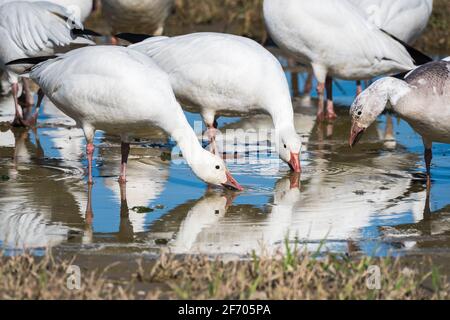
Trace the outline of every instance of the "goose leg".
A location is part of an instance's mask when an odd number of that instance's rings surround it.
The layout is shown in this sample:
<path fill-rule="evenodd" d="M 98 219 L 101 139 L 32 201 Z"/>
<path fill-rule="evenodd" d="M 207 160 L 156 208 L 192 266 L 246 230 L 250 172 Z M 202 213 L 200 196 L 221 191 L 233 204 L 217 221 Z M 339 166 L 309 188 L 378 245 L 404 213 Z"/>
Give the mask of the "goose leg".
<path fill-rule="evenodd" d="M 210 145 L 210 152 L 214 154 L 218 154 L 218 150 L 216 141 L 216 137 L 217 125 L 208 125 L 207 127 L 208 133 L 208 137 Z"/>
<path fill-rule="evenodd" d="M 312 72 L 308 72 L 304 87 L 303 94 L 305 96 L 310 96 L 311 94 L 313 83 L 313 76 Z"/>
<path fill-rule="evenodd" d="M 218 154 L 218 149 L 216 143 L 216 138 L 218 126 L 216 114 L 212 112 L 203 112 L 202 116 L 207 128 L 207 133 L 210 147 L 210 151 L 214 154 Z"/>
<path fill-rule="evenodd" d="M 88 184 L 88 197 L 87 201 L 85 218 L 86 222 L 88 225 L 92 225 L 94 216 L 92 208 L 92 189 L 93 187 L 91 183 L 89 186 Z"/>
<path fill-rule="evenodd" d="M 430 189 L 428 189 L 427 192 L 425 205 L 424 209 L 424 213 L 423 216 L 425 221 L 429 221 L 431 219 L 432 213 L 431 215 L 430 197 Z"/>
<path fill-rule="evenodd" d="M 333 93 L 333 81 L 331 77 L 327 77 L 326 81 L 327 99 L 327 119 L 330 120 L 334 120 L 338 117 L 337 116 L 334 110 Z"/>
<path fill-rule="evenodd" d="M 356 96 L 359 96 L 362 92 L 363 91 L 362 84 L 362 83 L 359 79 L 357 82 Z"/>
<path fill-rule="evenodd" d="M 429 192 L 431 188 L 431 163 L 433 158 L 432 149 L 431 147 L 426 147 L 425 152 L 425 159 L 427 174 L 427 191 Z"/>
<path fill-rule="evenodd" d="M 292 84 L 293 96 L 295 97 L 299 96 L 299 74 L 296 72 L 292 72 L 291 74 L 292 80 Z"/>
<path fill-rule="evenodd" d="M 20 105 L 21 105 L 23 111 L 23 117 L 22 122 L 23 126 L 28 126 L 28 124 L 24 122 L 29 116 L 32 112 L 34 103 L 34 98 L 30 88 L 30 84 L 29 80 L 23 78 L 22 83 L 23 89 L 22 94 L 18 99 Z"/>
<path fill-rule="evenodd" d="M 324 100 L 324 95 L 326 86 L 327 78 L 328 71 L 326 67 L 322 66 L 323 65 L 313 63 L 312 66 L 315 78 L 316 78 L 318 83 L 317 87 L 318 101 L 317 120 L 320 121 L 324 121 L 325 119 Z"/>
<path fill-rule="evenodd" d="M 120 210 L 120 222 L 119 231 L 117 235 L 119 242 L 124 243 L 129 243 L 133 241 L 134 237 L 134 231 L 133 226 L 130 220 L 130 216 L 128 203 L 127 199 L 126 184 L 120 184 L 120 195 L 121 199 Z"/>
<path fill-rule="evenodd" d="M 324 100 L 325 84 L 326 83 L 319 82 L 317 87 L 318 101 L 318 106 L 317 117 L 318 121 L 322 121 L 321 122 L 325 120 Z"/>
<path fill-rule="evenodd" d="M 14 83 L 12 86 L 12 91 L 15 107 L 15 118 L 13 122 L 12 121 L 12 126 L 17 127 L 22 127 L 23 125 L 23 112 L 22 108 L 19 104 L 18 97 L 19 88 L 19 84 L 18 83 Z"/>
<path fill-rule="evenodd" d="M 34 113 L 33 114 L 32 116 L 27 117 L 27 118 L 22 120 L 22 123 L 27 126 L 33 126 L 36 124 L 43 98 L 44 98 L 44 94 L 42 90 L 40 89 L 39 88 L 38 94 L 38 98 Z"/>
<path fill-rule="evenodd" d="M 30 88 L 30 80 L 26 79 L 23 79 L 23 94 L 25 98 L 25 105 L 30 108 L 33 106 L 34 102 L 33 96 L 32 92 Z"/>
<path fill-rule="evenodd" d="M 93 177 L 93 159 L 95 148 L 94 144 L 91 142 L 87 144 L 86 151 L 88 162 L 88 183 L 89 185 L 93 185 L 94 184 Z"/>
<path fill-rule="evenodd" d="M 396 141 L 395 137 L 394 126 L 393 120 L 391 115 L 388 115 L 386 120 L 386 124 L 385 139 L 384 137 L 385 142 L 384 143 L 385 147 L 391 149 L 395 149 L 396 145 Z"/>
<path fill-rule="evenodd" d="M 122 157 L 121 164 L 121 171 L 119 181 L 120 184 L 126 184 L 127 180 L 126 179 L 126 172 L 129 154 L 130 152 L 130 145 L 131 144 L 122 142 L 121 147 L 121 153 Z"/>

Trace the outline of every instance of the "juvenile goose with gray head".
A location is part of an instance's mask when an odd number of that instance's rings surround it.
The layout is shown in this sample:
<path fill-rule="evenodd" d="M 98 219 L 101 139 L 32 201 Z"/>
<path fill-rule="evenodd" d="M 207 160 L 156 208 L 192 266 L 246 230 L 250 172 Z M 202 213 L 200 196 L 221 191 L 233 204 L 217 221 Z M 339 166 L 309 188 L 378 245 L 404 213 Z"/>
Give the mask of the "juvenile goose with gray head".
<path fill-rule="evenodd" d="M 409 73 L 404 80 L 388 77 L 377 81 L 360 95 L 355 101 L 351 108 L 352 125 L 350 141 L 350 145 L 354 147 L 366 129 L 375 122 L 378 117 L 385 109 L 389 103 L 395 112 L 412 126 L 414 130 L 422 136 L 425 148 L 425 158 L 427 170 L 427 178 L 428 186 L 431 186 L 431 174 L 432 146 L 433 142 L 442 143 L 450 143 L 450 61 L 446 60 L 431 62 L 420 67 Z"/>

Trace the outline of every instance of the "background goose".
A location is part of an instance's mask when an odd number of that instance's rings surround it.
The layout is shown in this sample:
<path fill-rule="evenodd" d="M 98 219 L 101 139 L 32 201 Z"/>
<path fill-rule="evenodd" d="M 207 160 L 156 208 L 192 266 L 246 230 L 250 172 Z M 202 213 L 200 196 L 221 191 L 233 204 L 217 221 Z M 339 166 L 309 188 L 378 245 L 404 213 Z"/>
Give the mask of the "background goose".
<path fill-rule="evenodd" d="M 152 38 L 129 47 L 135 50 L 140 51 L 151 57 L 169 75 L 172 86 L 178 99 L 187 110 L 201 113 L 209 131 L 214 131 L 217 126 L 217 116 L 238 116 L 254 113 L 263 112 L 271 115 L 276 132 L 279 137 L 278 148 L 280 158 L 291 166 L 292 170 L 300 172 L 300 166 L 299 155 L 301 147 L 301 141 L 295 130 L 293 119 L 293 109 L 288 84 L 281 66 L 278 60 L 264 48 L 252 40 L 245 38 L 231 35 L 215 33 L 197 33 L 188 35 L 169 38 L 163 37 Z M 133 41 L 133 35 L 119 35 L 124 39 Z"/>
<path fill-rule="evenodd" d="M 165 21 L 169 16 L 173 9 L 175 4 L 175 0 L 102 0 L 102 9 L 103 15 L 111 27 L 112 35 L 122 32 L 129 32 L 159 36 L 163 34 Z"/>
<path fill-rule="evenodd" d="M 94 3 L 93 0 L 0 0 L 0 5 L 11 2 L 16 2 L 20 1 L 25 2 L 47 2 L 64 7 L 69 14 L 68 17 L 74 17 L 76 21 L 84 22 L 90 15 L 94 7 Z"/>
<path fill-rule="evenodd" d="M 406 43 L 413 44 L 419 38 L 426 28 L 433 10 L 433 0 L 350 0 L 355 6 L 359 7 L 369 20 L 372 23 L 378 27 L 388 32 Z"/>
<path fill-rule="evenodd" d="M 319 105 L 318 117 L 321 121 L 326 116 L 323 103 L 325 88 L 327 89 L 327 118 L 332 119 L 336 117 L 333 104 L 332 91 L 332 76 L 347 80 L 355 80 L 370 79 L 380 75 L 398 73 L 414 69 L 414 60 L 403 46 L 369 22 L 357 8 L 347 0 L 326 0 L 318 2 L 303 0 L 264 0 L 264 14 L 267 27 L 272 38 L 280 47 L 304 64 L 311 65 L 318 82 Z"/>
<path fill-rule="evenodd" d="M 94 1 L 92 0 L 45 0 L 60 5 L 64 7 L 70 12 L 76 15 L 77 17 L 79 14 L 79 18 L 81 22 L 85 22 L 92 12 L 94 8 Z"/>
<path fill-rule="evenodd" d="M 408 44 L 413 44 L 422 34 L 425 30 L 427 26 L 433 10 L 433 0 L 350 0 L 355 6 L 359 7 L 370 22 Z M 361 81 L 357 82 L 357 95 L 362 92 Z"/>
<path fill-rule="evenodd" d="M 68 23 L 69 14 L 63 7 L 47 2 L 9 2 L 0 6 L 0 37 L 2 40 L 0 44 L 0 69 L 6 72 L 7 79 L 12 86 L 12 91 L 15 101 L 16 115 L 15 124 L 21 125 L 30 123 L 25 118 L 22 110 L 18 103 L 19 79 L 18 74 L 22 73 L 24 69 L 18 66 L 12 67 L 7 67 L 6 63 L 17 59 L 34 57 L 44 55 L 50 55 L 58 51 L 66 50 L 70 49 L 70 45 L 78 39 L 78 32 L 82 33 L 83 25 L 78 21 L 72 21 L 73 25 Z M 24 82 L 24 89 L 27 94 L 27 101 L 29 108 L 32 104 L 33 100 L 26 82 Z"/>
<path fill-rule="evenodd" d="M 120 47 L 97 46 L 78 49 L 61 56 L 36 65 L 30 72 L 30 77 L 37 83 L 52 102 L 67 115 L 75 120 L 83 130 L 87 141 L 87 151 L 89 166 L 89 182 L 92 183 L 92 164 L 94 149 L 93 141 L 96 129 L 122 137 L 122 153 L 121 182 L 126 182 L 126 167 L 130 146 L 130 139 L 134 137 L 145 137 L 146 133 L 154 127 L 160 127 L 174 138 L 178 143 L 185 159 L 199 178 L 212 185 L 222 185 L 240 190 L 243 189 L 232 177 L 221 158 L 213 155 L 202 148 L 174 95 L 167 75 L 155 65 L 150 58 L 136 51 Z M 26 59 L 13 63 L 18 64 L 32 62 Z M 111 69 L 112 64 L 115 68 Z"/>
<path fill-rule="evenodd" d="M 389 103 L 393 111 L 410 124 L 414 130 L 422 136 L 425 147 L 425 158 L 427 173 L 428 186 L 431 187 L 431 174 L 432 146 L 433 142 L 444 143 L 450 143 L 450 62 L 446 61 L 430 62 L 418 68 L 409 74 L 404 80 L 388 77 L 377 81 L 360 95 L 353 104 L 351 109 L 352 125 L 350 144 L 353 146 L 358 142 L 365 130 L 375 122 L 377 118 L 385 109 Z"/>

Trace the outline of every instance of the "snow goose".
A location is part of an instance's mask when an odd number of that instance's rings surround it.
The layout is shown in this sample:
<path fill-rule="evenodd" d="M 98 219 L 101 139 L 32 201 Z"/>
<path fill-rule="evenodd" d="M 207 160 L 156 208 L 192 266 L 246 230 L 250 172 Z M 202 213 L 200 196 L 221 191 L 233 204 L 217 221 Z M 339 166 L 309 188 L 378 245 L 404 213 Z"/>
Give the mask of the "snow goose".
<path fill-rule="evenodd" d="M 327 88 L 327 118 L 332 119 L 336 117 L 333 104 L 332 93 L 332 77 L 336 77 L 346 80 L 358 80 L 371 79 L 377 76 L 409 71 L 414 68 L 414 60 L 403 45 L 379 29 L 365 18 L 361 11 L 347 0 L 328 0 L 320 1 L 298 0 L 264 0 L 264 14 L 267 27 L 272 38 L 281 48 L 295 57 L 302 63 L 311 65 L 315 75 L 319 83 L 317 88 L 319 96 L 318 118 L 322 121 L 325 117 L 324 102 L 324 93 Z"/>
<path fill-rule="evenodd" d="M 134 137 L 145 137 L 146 133 L 154 127 L 159 127 L 171 135 L 178 144 L 187 162 L 199 178 L 212 185 L 221 185 L 235 189 L 242 190 L 241 186 L 233 179 L 222 159 L 203 149 L 188 122 L 174 95 L 167 75 L 147 56 L 134 50 L 121 47 L 99 46 L 77 49 L 53 59 L 43 58 L 18 60 L 11 64 L 28 64 L 41 60 L 45 61 L 34 66 L 29 73 L 31 79 L 37 83 L 49 99 L 68 116 L 74 119 L 83 130 L 87 141 L 87 153 L 89 165 L 89 181 L 92 185 L 92 164 L 94 149 L 93 141 L 96 129 L 122 137 L 122 164 L 120 182 L 126 183 L 126 167 L 130 146 L 130 139 Z"/>
<path fill-rule="evenodd" d="M 369 20 L 372 23 L 379 28 L 388 32 L 406 43 L 411 44 L 417 40 L 426 28 L 433 10 L 433 0 L 350 0 L 355 6 L 359 7 Z"/>
<path fill-rule="evenodd" d="M 67 50 L 71 44 L 75 42 L 80 34 L 84 33 L 82 24 L 78 21 L 69 18 L 69 14 L 63 7 L 47 2 L 10 2 L 0 5 L 0 37 L 2 41 L 0 45 L 0 69 L 5 71 L 9 82 L 12 86 L 12 92 L 15 100 L 16 116 L 14 124 L 21 125 L 26 125 L 32 122 L 25 118 L 22 110 L 18 103 L 18 87 L 19 78 L 17 74 L 24 72 L 21 68 L 6 67 L 6 63 L 17 59 L 33 57 L 44 55 L 52 54 L 57 50 Z M 32 105 L 32 98 L 28 91 L 28 103 Z"/>
<path fill-rule="evenodd" d="M 19 2 L 17 1 L 26 2 L 47 2 L 55 4 L 65 8 L 68 14 L 68 16 L 73 18 L 77 21 L 85 22 L 90 15 L 94 7 L 93 0 L 0 0 L 0 5 L 11 2 Z"/>
<path fill-rule="evenodd" d="M 71 15 L 75 15 L 75 17 L 78 17 L 81 22 L 85 22 L 92 12 L 94 8 L 94 4 L 93 0 L 45 0 L 59 5 L 65 7 Z M 34 0 L 37 1 L 41 1 L 39 0 Z"/>
<path fill-rule="evenodd" d="M 404 80 L 391 77 L 387 77 L 377 81 L 360 95 L 354 102 L 351 108 L 352 125 L 350 141 L 350 145 L 354 146 L 359 140 L 366 129 L 374 123 L 377 118 L 385 109 L 389 103 L 393 111 L 410 124 L 416 132 L 422 136 L 425 148 L 425 159 L 427 171 L 427 186 L 431 187 L 431 174 L 432 146 L 433 142 L 444 143 L 450 143 L 450 61 L 436 61 L 424 65 L 409 73 Z"/>
<path fill-rule="evenodd" d="M 413 44 L 425 30 L 427 26 L 433 10 L 433 0 L 349 0 L 356 6 L 360 8 L 369 21 L 381 29 L 386 31 L 406 43 Z M 357 96 L 362 92 L 361 81 L 357 82 Z"/>
<path fill-rule="evenodd" d="M 172 38 L 162 37 L 151 38 L 139 43 L 133 44 L 130 48 L 144 53 L 149 56 L 165 71 L 169 74 L 171 84 L 178 99 L 187 110 L 193 112 L 200 112 L 210 132 L 214 132 L 217 127 L 216 119 L 220 116 L 239 116 L 262 112 L 270 114 L 275 127 L 277 139 L 277 148 L 281 159 L 290 165 L 291 169 L 297 172 L 301 171 L 299 157 L 301 142 L 294 126 L 294 113 L 288 84 L 282 67 L 277 59 L 263 47 L 252 40 L 232 35 L 216 33 L 196 33 Z M 123 34 L 117 36 L 131 42 L 135 42 L 143 39 L 135 35 Z M 214 133 L 210 138 L 214 143 Z"/>
<path fill-rule="evenodd" d="M 111 27 L 112 35 L 122 32 L 129 32 L 145 34 L 151 34 L 157 36 L 163 35 L 164 29 L 164 25 L 166 20 L 169 16 L 175 4 L 175 0 L 102 0 L 102 9 L 103 15 Z"/>

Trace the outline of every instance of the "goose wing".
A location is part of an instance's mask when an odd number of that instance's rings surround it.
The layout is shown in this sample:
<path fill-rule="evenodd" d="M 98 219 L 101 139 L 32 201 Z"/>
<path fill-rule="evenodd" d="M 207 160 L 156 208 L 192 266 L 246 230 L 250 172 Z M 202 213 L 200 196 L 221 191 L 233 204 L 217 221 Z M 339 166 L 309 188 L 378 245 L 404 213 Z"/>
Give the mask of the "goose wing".
<path fill-rule="evenodd" d="M 42 52 L 47 52 L 55 48 L 68 45 L 75 39 L 70 29 L 75 28 L 82 29 L 83 27 L 79 21 L 72 21 L 67 17 L 67 13 L 63 7 L 46 2 L 36 2 L 32 3 L 22 2 L 11 2 L 0 7 L 0 15 L 2 18 L 0 21 L 0 27 L 7 31 L 7 33 L 14 43 L 25 55 L 30 56 L 42 55 Z"/>

